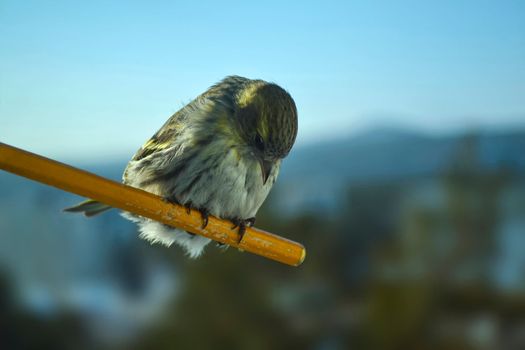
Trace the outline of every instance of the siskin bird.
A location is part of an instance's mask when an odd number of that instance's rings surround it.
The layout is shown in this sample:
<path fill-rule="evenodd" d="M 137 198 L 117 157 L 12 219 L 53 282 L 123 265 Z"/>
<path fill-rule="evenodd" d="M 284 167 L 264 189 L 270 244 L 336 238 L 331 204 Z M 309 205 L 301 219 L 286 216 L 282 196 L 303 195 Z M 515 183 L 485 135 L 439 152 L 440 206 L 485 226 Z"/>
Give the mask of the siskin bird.
<path fill-rule="evenodd" d="M 257 211 L 264 201 L 277 178 L 282 159 L 286 157 L 293 145 L 297 134 L 297 111 L 293 98 L 278 85 L 260 80 L 253 80 L 238 76 L 229 76 L 210 88 L 177 112 L 140 148 L 129 162 L 123 174 L 123 183 L 159 195 L 168 201 L 199 210 L 206 225 L 208 214 L 230 220 L 238 226 L 241 234 L 247 225 L 253 225 Z M 122 213 L 125 217 L 138 223 L 140 236 L 154 243 L 160 243 L 169 246 L 175 243 L 183 247 L 190 257 L 198 257 L 210 240 L 130 213 Z M 65 210 L 71 212 L 82 212 L 87 216 L 93 216 L 111 208 L 106 205 L 92 200 L 88 200 Z"/>

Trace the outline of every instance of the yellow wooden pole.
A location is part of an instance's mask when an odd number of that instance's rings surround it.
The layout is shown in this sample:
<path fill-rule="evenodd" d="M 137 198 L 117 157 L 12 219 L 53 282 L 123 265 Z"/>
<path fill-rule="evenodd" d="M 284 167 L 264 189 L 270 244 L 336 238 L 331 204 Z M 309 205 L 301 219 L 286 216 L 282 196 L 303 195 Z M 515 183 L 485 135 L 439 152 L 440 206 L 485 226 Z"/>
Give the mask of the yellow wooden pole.
<path fill-rule="evenodd" d="M 240 243 L 238 229 L 232 229 L 232 222 L 210 216 L 206 228 L 202 229 L 202 217 L 198 211 L 192 210 L 188 213 L 186 207 L 167 203 L 157 196 L 139 189 L 128 186 L 35 154 L 28 152 L 6 144 L 0 143 L 0 169 L 104 203 L 114 207 L 176 227 L 211 239 L 288 265 L 297 266 L 303 262 L 306 254 L 305 249 L 301 244 L 255 228 L 248 227 Z"/>

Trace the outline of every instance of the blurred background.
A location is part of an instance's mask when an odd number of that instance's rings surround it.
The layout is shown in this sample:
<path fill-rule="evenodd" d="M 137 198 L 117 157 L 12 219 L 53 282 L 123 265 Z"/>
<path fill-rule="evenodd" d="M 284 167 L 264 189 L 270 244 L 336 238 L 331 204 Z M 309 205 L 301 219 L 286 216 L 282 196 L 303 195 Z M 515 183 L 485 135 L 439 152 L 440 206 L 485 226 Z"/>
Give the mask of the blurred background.
<path fill-rule="evenodd" d="M 81 198 L 4 172 L 0 172 L 0 348 L 5 349 L 187 349 L 525 349 L 525 4 L 521 1 L 417 1 L 277 2 L 124 2 L 0 1 L 0 140 L 119 181 L 127 160 L 174 112 L 224 76 L 234 74 L 277 82 L 291 93 L 298 106 L 300 126 L 297 144 L 283 164 L 281 176 L 257 217 L 257 226 L 304 243 L 308 251 L 306 262 L 296 269 L 231 249 L 225 251 L 210 245 L 201 259 L 189 261 L 178 247 L 166 248 L 137 239 L 136 227 L 113 211 L 92 219 L 60 212 Z"/>

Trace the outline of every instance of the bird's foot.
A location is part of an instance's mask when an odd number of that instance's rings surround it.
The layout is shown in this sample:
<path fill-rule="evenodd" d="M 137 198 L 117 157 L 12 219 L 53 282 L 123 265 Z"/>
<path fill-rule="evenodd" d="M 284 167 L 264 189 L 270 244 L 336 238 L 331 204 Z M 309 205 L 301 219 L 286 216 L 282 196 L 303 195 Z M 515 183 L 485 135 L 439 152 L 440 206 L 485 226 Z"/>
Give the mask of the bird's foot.
<path fill-rule="evenodd" d="M 256 218 L 254 217 L 250 217 L 252 218 L 249 218 L 245 220 L 248 227 L 253 227 L 256 221 Z"/>
<path fill-rule="evenodd" d="M 192 205 L 190 204 L 192 203 L 187 203 L 185 206 L 186 210 L 186 214 L 189 215 L 190 215 L 191 211 L 191 209 L 193 209 Z"/>
<path fill-rule="evenodd" d="M 208 219 L 210 215 L 210 213 L 208 209 L 203 208 L 199 208 L 195 206 L 190 202 L 185 202 L 187 203 L 183 205 L 186 209 L 186 214 L 190 215 L 192 209 L 197 210 L 200 214 L 201 212 L 202 220 L 202 224 L 201 229 L 205 229 L 208 224 Z"/>
<path fill-rule="evenodd" d="M 180 205 L 176 198 L 169 196 L 162 196 L 161 199 L 166 203 Z"/>
<path fill-rule="evenodd" d="M 236 218 L 231 220 L 233 224 L 232 229 L 239 228 L 238 232 L 239 234 L 239 243 L 241 242 L 244 235 L 246 231 L 246 227 L 251 227 L 254 225 L 255 221 L 255 217 L 251 217 L 253 218 L 244 219 L 240 219 Z"/>
<path fill-rule="evenodd" d="M 195 209 L 191 203 L 192 202 L 189 202 L 185 204 L 184 205 L 179 202 L 175 197 L 166 196 L 160 198 L 166 203 L 178 205 L 182 205 L 184 206 L 188 215 L 191 213 L 191 209 Z M 203 218 L 203 224 L 202 228 L 204 228 L 207 226 L 209 213 L 205 210 L 198 210 L 200 211 Z M 187 231 L 186 232 L 192 236 L 195 236 L 195 234 Z"/>
<path fill-rule="evenodd" d="M 188 215 L 190 214 L 192 209 L 199 211 L 201 215 L 203 222 L 201 229 L 203 229 L 207 227 L 210 214 L 209 210 L 205 208 L 200 208 L 195 206 L 190 202 L 186 202 L 188 203 L 185 203 L 186 212 Z"/>
<path fill-rule="evenodd" d="M 201 227 L 203 229 L 205 229 L 208 224 L 209 215 L 210 215 L 209 211 L 206 209 L 201 209 L 203 208 L 199 209 L 198 210 L 202 217 L 203 223 Z"/>

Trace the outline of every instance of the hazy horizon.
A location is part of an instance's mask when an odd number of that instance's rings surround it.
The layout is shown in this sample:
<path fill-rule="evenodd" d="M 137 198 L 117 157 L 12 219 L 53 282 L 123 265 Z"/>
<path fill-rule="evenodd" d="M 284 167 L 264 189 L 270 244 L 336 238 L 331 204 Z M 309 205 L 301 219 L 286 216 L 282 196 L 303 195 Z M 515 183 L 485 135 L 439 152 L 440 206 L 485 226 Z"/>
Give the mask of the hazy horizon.
<path fill-rule="evenodd" d="M 272 2 L 261 4 L 159 2 L 154 5 L 124 2 L 54 3 L 3 1 L 0 7 L 0 140 L 50 157 L 88 159 L 132 153 L 157 130 L 171 114 L 226 75 L 234 74 L 274 81 L 289 91 L 296 101 L 300 119 L 297 146 L 359 132 L 377 126 L 401 126 L 429 133 L 444 133 L 475 129 L 525 127 L 525 68 L 525 3 L 513 1 L 479 3 L 475 1 L 429 3 L 376 1 L 295 4 Z"/>

